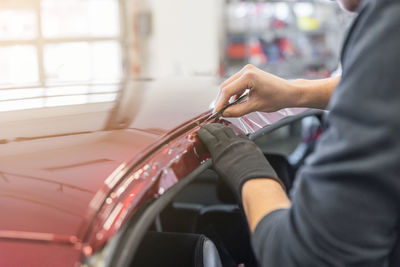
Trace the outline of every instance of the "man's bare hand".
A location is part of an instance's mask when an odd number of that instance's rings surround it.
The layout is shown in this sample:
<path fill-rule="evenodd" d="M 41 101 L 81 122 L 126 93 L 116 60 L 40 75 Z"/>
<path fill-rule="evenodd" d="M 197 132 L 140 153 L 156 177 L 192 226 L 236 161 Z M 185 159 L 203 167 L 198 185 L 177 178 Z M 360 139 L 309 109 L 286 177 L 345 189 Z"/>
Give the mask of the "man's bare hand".
<path fill-rule="evenodd" d="M 288 106 L 292 93 L 290 90 L 290 82 L 276 76 L 263 71 L 251 65 L 246 65 L 244 68 L 221 84 L 216 103 L 215 111 L 217 111 L 229 103 L 231 97 L 237 98 L 248 89 L 250 89 L 248 101 L 233 106 L 227 109 L 222 115 L 226 117 L 234 117 L 241 116 L 254 111 L 259 111 L 272 112 Z"/>
<path fill-rule="evenodd" d="M 244 68 L 221 84 L 218 94 L 214 111 L 215 112 L 221 109 L 228 104 L 231 98 L 236 99 L 248 89 L 250 90 L 248 99 L 246 102 L 232 106 L 225 110 L 222 115 L 225 117 L 238 117 L 255 111 L 268 112 L 273 112 L 283 108 L 294 107 L 325 108 L 329 101 L 332 91 L 340 81 L 340 77 L 317 80 L 301 80 L 289 81 L 261 70 L 252 65 L 246 65 Z"/>

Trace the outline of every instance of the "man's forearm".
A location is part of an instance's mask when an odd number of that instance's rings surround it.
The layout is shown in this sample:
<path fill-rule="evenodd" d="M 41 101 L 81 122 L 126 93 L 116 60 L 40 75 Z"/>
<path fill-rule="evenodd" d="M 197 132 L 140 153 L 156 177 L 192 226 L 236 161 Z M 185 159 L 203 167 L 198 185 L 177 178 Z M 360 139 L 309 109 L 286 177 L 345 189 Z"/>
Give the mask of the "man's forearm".
<path fill-rule="evenodd" d="M 295 92 L 296 97 L 293 100 L 292 106 L 313 108 L 324 109 L 326 108 L 332 95 L 333 91 L 340 82 L 341 77 L 335 77 L 333 78 L 329 78 L 317 80 L 310 80 L 300 79 L 292 81 L 293 89 L 296 93 Z"/>
<path fill-rule="evenodd" d="M 246 215 L 250 228 L 253 233 L 259 221 L 266 215 L 276 209 L 289 208 L 290 206 L 290 201 L 287 196 L 281 185 L 276 181 L 272 179 L 254 179 L 245 183 L 242 189 L 242 196 L 243 204 Z"/>
<path fill-rule="evenodd" d="M 278 182 L 272 179 L 260 179 L 251 180 L 245 183 L 242 189 L 242 196 L 243 204 L 246 215 L 251 231 L 254 231 L 259 221 L 267 214 L 275 210 L 290 207 L 290 201 L 287 197 L 286 193 Z M 330 78 L 318 80 L 303 80 L 303 79 L 292 81 L 293 89 L 295 93 L 291 97 L 293 102 L 289 104 L 292 106 L 325 109 L 329 102 L 333 91 L 340 81 L 340 77 L 333 78 Z"/>

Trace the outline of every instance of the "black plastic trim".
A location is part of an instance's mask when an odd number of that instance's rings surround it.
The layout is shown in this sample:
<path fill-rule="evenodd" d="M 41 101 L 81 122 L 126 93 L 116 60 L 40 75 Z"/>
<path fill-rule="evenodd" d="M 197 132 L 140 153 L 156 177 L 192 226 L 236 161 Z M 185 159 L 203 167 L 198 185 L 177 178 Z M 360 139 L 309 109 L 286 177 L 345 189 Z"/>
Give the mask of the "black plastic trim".
<path fill-rule="evenodd" d="M 324 110 L 314 109 L 309 109 L 299 114 L 286 117 L 279 121 L 275 123 L 264 127 L 258 131 L 254 133 L 249 135 L 249 139 L 253 140 L 261 136 L 271 132 L 275 130 L 291 123 L 300 119 L 311 116 L 319 116 L 324 114 L 328 112 Z"/>

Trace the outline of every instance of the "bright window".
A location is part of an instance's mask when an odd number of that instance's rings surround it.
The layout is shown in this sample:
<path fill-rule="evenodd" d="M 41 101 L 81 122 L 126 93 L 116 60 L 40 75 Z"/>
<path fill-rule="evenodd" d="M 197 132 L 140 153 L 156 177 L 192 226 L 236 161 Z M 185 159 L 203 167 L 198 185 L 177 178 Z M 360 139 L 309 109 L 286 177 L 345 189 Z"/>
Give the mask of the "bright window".
<path fill-rule="evenodd" d="M 40 84 L 39 83 L 38 62 L 37 51 L 36 47 L 32 45 L 14 45 L 10 46 L 4 46 L 0 47 L 0 87 L 8 87 L 27 86 Z"/>
<path fill-rule="evenodd" d="M 123 51 L 121 47 L 119 7 L 119 0 L 14 0 L 12 1 L 0 1 L 0 111 L 78 104 L 113 101 L 115 100 L 120 81 L 122 77 L 122 67 Z"/>
<path fill-rule="evenodd" d="M 42 0 L 41 3 L 43 36 L 47 38 L 74 37 L 117 37 L 119 34 L 118 1 L 114 0 Z"/>

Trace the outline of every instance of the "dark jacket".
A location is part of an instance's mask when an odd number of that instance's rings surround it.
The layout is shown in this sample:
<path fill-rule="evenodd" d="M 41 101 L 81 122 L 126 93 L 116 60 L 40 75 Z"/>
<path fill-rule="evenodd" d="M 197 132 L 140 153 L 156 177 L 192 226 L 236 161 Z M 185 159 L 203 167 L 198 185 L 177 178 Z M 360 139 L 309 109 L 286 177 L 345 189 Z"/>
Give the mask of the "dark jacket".
<path fill-rule="evenodd" d="M 400 266 L 398 245 L 399 235 L 400 181 L 400 0 L 364 0 L 359 10 L 359 14 L 349 32 L 342 51 L 342 59 L 343 73 L 341 82 L 335 90 L 329 105 L 330 114 L 325 118 L 326 130 L 319 140 L 314 153 L 308 158 L 304 167 L 299 172 L 291 209 L 274 211 L 264 217 L 258 225 L 252 237 L 253 247 L 261 266 L 281 267 L 302 266 L 310 267 L 333 266 Z"/>

